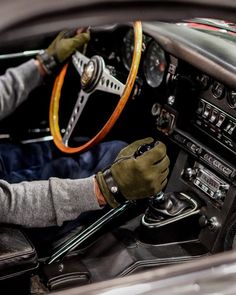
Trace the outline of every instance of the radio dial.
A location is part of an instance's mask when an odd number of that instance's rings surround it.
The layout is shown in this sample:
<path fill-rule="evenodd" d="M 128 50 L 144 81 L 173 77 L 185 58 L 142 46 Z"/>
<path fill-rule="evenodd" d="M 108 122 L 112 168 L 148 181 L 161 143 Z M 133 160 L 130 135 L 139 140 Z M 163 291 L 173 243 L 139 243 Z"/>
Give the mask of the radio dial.
<path fill-rule="evenodd" d="M 220 189 L 218 190 L 214 193 L 214 194 L 213 198 L 218 201 L 222 201 L 225 197 L 225 192 Z"/>
<path fill-rule="evenodd" d="M 229 185 L 227 184 L 220 184 L 219 188 L 214 194 L 213 198 L 217 200 L 217 201 L 221 201 L 225 198 L 226 194 L 226 193 L 228 190 L 229 189 Z"/>
<path fill-rule="evenodd" d="M 210 230 L 214 232 L 215 231 L 220 227 L 220 224 L 217 218 L 214 216 L 210 218 L 206 217 L 208 216 L 202 215 L 199 219 L 199 225 L 203 228 L 207 226 L 209 229 Z"/>
<path fill-rule="evenodd" d="M 183 170 L 183 174 L 184 178 L 188 179 L 189 180 L 195 176 L 196 176 L 198 169 L 191 168 L 187 168 Z"/>

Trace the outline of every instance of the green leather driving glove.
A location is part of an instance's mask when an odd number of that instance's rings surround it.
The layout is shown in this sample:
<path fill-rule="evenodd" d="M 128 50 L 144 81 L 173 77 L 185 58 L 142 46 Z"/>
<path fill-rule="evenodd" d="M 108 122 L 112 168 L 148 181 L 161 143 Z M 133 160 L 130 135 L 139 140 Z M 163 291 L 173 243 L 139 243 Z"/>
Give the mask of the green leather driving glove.
<path fill-rule="evenodd" d="M 107 202 L 113 207 L 115 207 L 126 200 L 134 200 L 149 197 L 161 191 L 167 183 L 167 178 L 169 171 L 169 159 L 166 153 L 166 147 L 162 142 L 158 142 L 154 147 L 146 151 L 139 156 L 135 156 L 136 153 L 139 147 L 144 145 L 153 143 L 153 138 L 147 138 L 145 139 L 136 141 L 125 148 L 119 153 L 115 161 L 111 166 L 111 167 L 102 172 L 99 172 L 96 176 L 97 181 L 101 191 Z"/>
<path fill-rule="evenodd" d="M 43 67 L 46 73 L 50 74 L 53 72 L 64 62 L 77 50 L 82 50 L 85 44 L 87 44 L 90 38 L 89 32 L 86 32 L 71 36 L 72 35 L 70 31 L 61 31 L 58 35 L 46 50 L 43 50 L 39 55 L 38 53 L 37 58 Z"/>
<path fill-rule="evenodd" d="M 58 35 L 46 50 L 49 55 L 54 56 L 59 63 L 62 63 L 75 52 L 76 49 L 79 50 L 83 49 L 83 46 L 89 41 L 90 37 L 89 33 L 88 32 L 84 33 L 81 33 L 77 35 L 71 36 L 73 37 L 68 37 L 69 35 L 67 31 L 63 31 L 58 34 Z"/>

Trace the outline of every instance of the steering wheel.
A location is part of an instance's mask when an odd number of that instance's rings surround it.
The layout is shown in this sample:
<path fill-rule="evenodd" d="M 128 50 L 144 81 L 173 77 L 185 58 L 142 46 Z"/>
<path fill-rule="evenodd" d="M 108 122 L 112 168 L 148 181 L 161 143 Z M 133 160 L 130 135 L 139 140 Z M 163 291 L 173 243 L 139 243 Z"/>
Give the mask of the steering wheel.
<path fill-rule="evenodd" d="M 109 69 L 105 67 L 104 59 L 100 56 L 96 55 L 90 59 L 78 51 L 72 56 L 72 61 L 81 78 L 81 88 L 77 100 L 66 129 L 62 139 L 62 137 L 59 126 L 59 119 L 58 115 L 59 111 L 59 104 L 62 88 L 67 70 L 68 64 L 64 66 L 54 82 L 50 105 L 50 112 L 49 117 L 50 129 L 55 145 L 62 151 L 66 153 L 72 153 L 81 152 L 87 150 L 102 140 L 112 128 L 122 112 L 128 100 L 134 84 L 137 74 L 141 56 L 142 44 L 142 27 L 141 22 L 137 21 L 133 23 L 134 33 L 134 46 L 132 62 L 129 74 L 125 85 L 109 73 Z M 119 102 L 110 117 L 100 131 L 91 139 L 89 141 L 78 147 L 69 147 L 68 143 L 71 135 L 91 94 L 97 90 L 100 90 L 120 96 Z"/>

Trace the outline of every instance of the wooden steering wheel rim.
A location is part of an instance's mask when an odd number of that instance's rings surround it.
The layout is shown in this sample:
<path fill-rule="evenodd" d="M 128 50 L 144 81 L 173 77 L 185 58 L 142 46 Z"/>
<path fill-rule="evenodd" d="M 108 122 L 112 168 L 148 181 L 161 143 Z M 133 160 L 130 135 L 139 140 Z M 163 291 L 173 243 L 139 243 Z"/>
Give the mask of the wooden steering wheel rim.
<path fill-rule="evenodd" d="M 87 150 L 92 147 L 98 143 L 104 138 L 114 125 L 117 120 L 122 112 L 128 100 L 132 90 L 137 74 L 141 56 L 142 44 L 142 26 L 140 21 L 133 22 L 134 32 L 134 48 L 132 62 L 130 70 L 125 86 L 123 93 L 115 109 L 108 120 L 102 128 L 94 137 L 84 144 L 78 147 L 69 147 L 64 145 L 61 134 L 59 126 L 59 103 L 61 94 L 61 90 L 63 85 L 68 66 L 68 64 L 65 65 L 55 80 L 51 97 L 50 106 L 49 118 L 50 130 L 53 137 L 54 142 L 58 149 L 66 153 L 72 153 L 81 152 Z"/>

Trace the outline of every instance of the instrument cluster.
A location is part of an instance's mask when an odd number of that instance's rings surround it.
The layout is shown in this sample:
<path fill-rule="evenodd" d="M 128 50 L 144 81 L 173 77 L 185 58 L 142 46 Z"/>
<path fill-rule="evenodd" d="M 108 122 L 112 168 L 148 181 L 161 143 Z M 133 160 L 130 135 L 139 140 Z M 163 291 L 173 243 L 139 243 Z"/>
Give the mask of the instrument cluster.
<path fill-rule="evenodd" d="M 167 68 L 167 57 L 164 51 L 157 42 L 147 35 L 143 34 L 143 43 L 142 47 L 143 57 L 140 65 L 141 71 L 143 73 L 146 83 L 153 88 L 157 88 L 162 82 L 164 78 Z M 123 39 L 122 54 L 122 61 L 125 68 L 129 70 L 131 65 L 134 47 L 134 35 L 133 30 L 129 30 L 125 35 Z"/>

